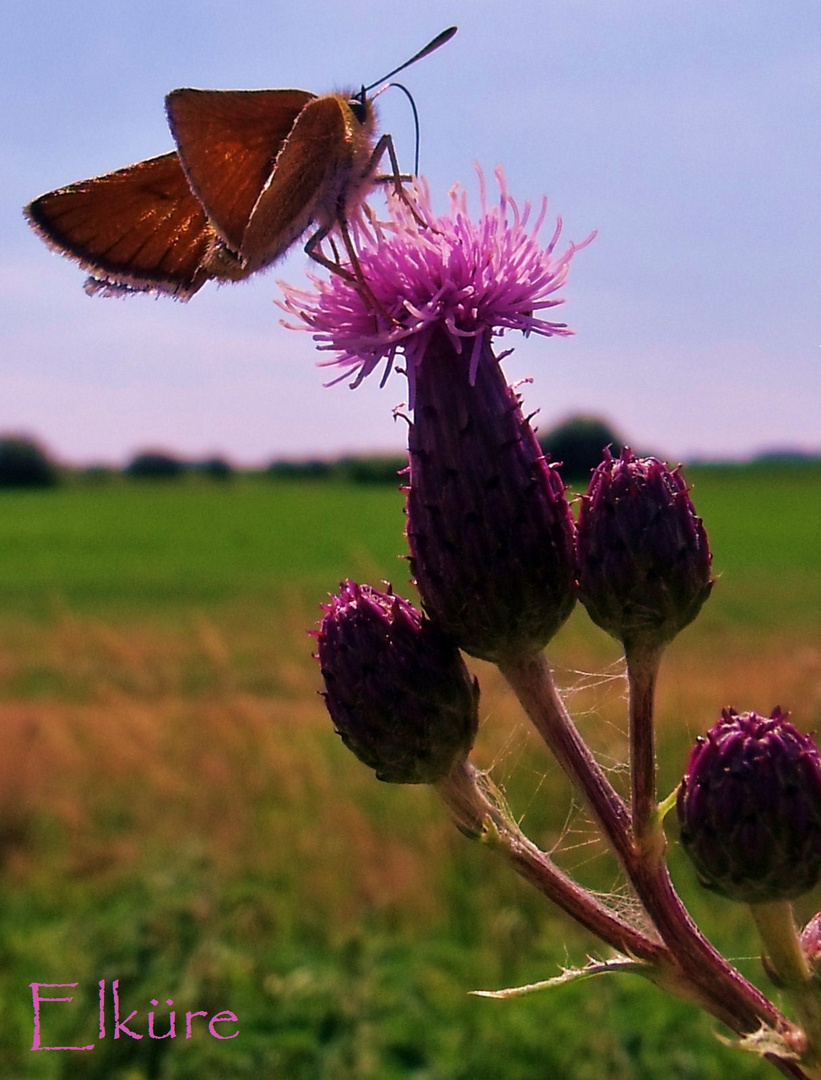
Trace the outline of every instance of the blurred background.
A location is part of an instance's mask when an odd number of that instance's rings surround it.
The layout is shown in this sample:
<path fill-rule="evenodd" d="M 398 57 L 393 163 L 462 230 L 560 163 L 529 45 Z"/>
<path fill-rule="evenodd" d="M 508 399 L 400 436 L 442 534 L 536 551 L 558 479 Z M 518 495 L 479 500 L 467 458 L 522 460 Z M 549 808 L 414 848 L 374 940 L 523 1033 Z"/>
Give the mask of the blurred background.
<path fill-rule="evenodd" d="M 570 240 L 600 234 L 574 261 L 561 314 L 578 332 L 571 340 L 510 341 L 509 377 L 534 376 L 521 390 L 572 491 L 580 491 L 605 441 L 682 459 L 714 550 L 717 585 L 701 616 L 669 649 L 659 684 L 660 790 L 677 785 L 692 741 L 727 705 L 766 713 L 779 703 L 805 732 L 821 726 L 821 600 L 818 331 L 820 13 L 816 4 L 607 2 L 400 4 L 141 3 L 25 6 L 12 0 L 0 49 L 3 77 L 0 241 L 0 1003 L 0 1074 L 14 1078 L 108 1080 L 271 1077 L 275 1080 L 600 1080 L 763 1078 L 772 1070 L 721 1045 L 710 1020 L 625 975 L 510 1002 L 479 1001 L 467 991 L 542 980 L 601 951 L 492 856 L 455 832 L 430 789 L 384 786 L 344 750 L 325 713 L 309 635 L 322 601 L 342 577 L 393 584 L 411 598 L 399 480 L 406 427 L 391 418 L 405 384 L 325 389 L 310 337 L 280 328 L 276 279 L 302 282 L 308 261 L 301 252 L 245 285 L 206 288 L 187 305 L 139 296 L 120 301 L 87 298 L 80 269 L 48 251 L 26 227 L 20 208 L 40 192 L 171 149 L 162 98 L 173 86 L 355 88 L 395 66 L 451 22 L 461 27 L 453 42 L 403 75 L 422 118 L 422 169 L 442 210 L 456 180 L 478 201 L 474 165 L 504 167 L 512 195 L 522 202 L 548 194 Z M 616 868 L 494 668 L 471 662 L 483 686 L 475 761 L 492 772 L 530 836 L 584 882 L 629 905 Z M 623 785 L 626 687 L 620 649 L 576 610 L 549 651 L 579 728 Z M 173 1000 L 177 1012 L 233 1010 L 241 1034 L 224 1043 L 201 1031 L 189 1040 L 96 1040 L 98 980 L 119 980 L 123 1010 L 144 1033 L 150 1000 Z M 669 825 L 674 878 L 706 931 L 748 976 L 765 985 L 755 934 L 742 910 L 700 892 Z M 78 983 L 73 1003 L 43 1005 L 43 1042 L 96 1045 L 94 1051 L 33 1053 L 31 982 Z M 405 163 L 412 157 L 413 127 L 403 95 L 384 93 L 378 107 Z M 817 892 L 798 903 L 801 921 L 821 906 Z"/>

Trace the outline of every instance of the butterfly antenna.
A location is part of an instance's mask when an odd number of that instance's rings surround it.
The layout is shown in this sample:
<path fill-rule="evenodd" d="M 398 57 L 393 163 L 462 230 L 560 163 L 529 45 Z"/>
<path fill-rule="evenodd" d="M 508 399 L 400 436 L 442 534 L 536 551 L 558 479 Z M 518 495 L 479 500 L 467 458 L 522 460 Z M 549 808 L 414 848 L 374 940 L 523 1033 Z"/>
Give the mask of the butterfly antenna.
<path fill-rule="evenodd" d="M 370 91 L 406 68 L 423 58 L 427 56 L 451 39 L 457 31 L 457 26 L 452 26 L 442 32 L 437 36 L 421 50 L 408 60 L 372 84 L 364 88 L 364 92 Z"/>
<path fill-rule="evenodd" d="M 418 176 L 419 172 L 420 150 L 420 126 L 418 112 L 415 102 L 411 93 L 403 84 L 393 82 L 388 85 L 401 90 L 406 96 L 410 103 L 413 115 L 415 131 L 415 154 L 414 175 Z"/>

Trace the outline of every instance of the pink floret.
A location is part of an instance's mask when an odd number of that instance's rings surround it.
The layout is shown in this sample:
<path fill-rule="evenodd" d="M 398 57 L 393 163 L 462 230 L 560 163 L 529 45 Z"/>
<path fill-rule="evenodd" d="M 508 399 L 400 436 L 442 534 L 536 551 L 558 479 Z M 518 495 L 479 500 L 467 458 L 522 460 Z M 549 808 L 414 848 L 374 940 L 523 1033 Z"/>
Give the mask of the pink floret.
<path fill-rule="evenodd" d="M 423 228 L 401 199 L 389 199 L 390 221 L 381 223 L 363 214 L 351 225 L 357 258 L 371 294 L 338 273 L 323 279 L 310 275 L 314 290 L 302 290 L 280 282 L 285 298 L 280 306 L 301 322 L 284 326 L 311 331 L 319 349 L 338 354 L 320 364 L 341 369 L 334 383 L 351 375 L 356 386 L 384 361 L 386 379 L 398 354 L 404 355 L 412 407 L 416 369 L 435 330 L 445 331 L 460 354 L 465 340 L 471 349 L 471 380 L 490 339 L 512 329 L 545 336 L 573 334 L 564 323 L 549 321 L 540 314 L 564 302 L 556 293 L 565 282 L 573 255 L 594 237 L 577 245 L 570 243 L 560 255 L 553 255 L 562 229 L 560 219 L 546 247 L 537 238 L 548 208 L 545 198 L 534 222 L 529 225 L 530 206 L 526 203 L 522 213 L 507 192 L 502 170 L 495 171 L 500 191 L 498 203 L 488 209 L 481 172 L 481 215 L 476 223 L 469 218 L 466 192 L 458 186 L 451 189 L 449 214 L 435 217 L 426 184 L 420 181 L 409 191 L 417 213 L 429 226 Z"/>

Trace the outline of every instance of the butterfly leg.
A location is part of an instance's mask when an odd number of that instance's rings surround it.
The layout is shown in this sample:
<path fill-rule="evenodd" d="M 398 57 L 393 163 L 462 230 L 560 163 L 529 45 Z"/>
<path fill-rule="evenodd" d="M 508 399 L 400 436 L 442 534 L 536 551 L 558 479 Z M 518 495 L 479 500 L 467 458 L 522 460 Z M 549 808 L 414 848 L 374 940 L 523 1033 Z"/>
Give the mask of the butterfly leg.
<path fill-rule="evenodd" d="M 353 273 L 341 264 L 333 239 L 329 235 L 332 227 L 327 225 L 317 230 L 309 239 L 304 248 L 307 255 L 331 272 L 337 274 L 355 286 L 376 313 L 381 314 L 388 323 L 395 326 L 399 324 L 386 310 L 374 294 L 363 273 L 345 218 L 340 214 L 335 223 L 338 229 L 351 265 Z M 336 261 L 329 259 L 321 249 L 321 243 L 328 236 Z"/>
<path fill-rule="evenodd" d="M 330 271 L 355 284 L 362 284 L 364 280 L 355 253 L 350 260 L 355 269 L 355 274 L 348 271 L 341 263 L 338 252 L 332 238 L 329 239 L 334 255 L 335 261 L 327 257 L 322 250 L 321 244 L 330 235 L 332 225 L 325 225 L 312 234 L 304 246 L 304 250 L 308 257 Z M 339 220 L 340 232 L 344 227 L 344 223 Z M 349 257 L 352 252 L 348 249 Z"/>
<path fill-rule="evenodd" d="M 408 209 L 416 222 L 423 228 L 430 227 L 430 223 L 425 220 L 419 213 L 413 202 L 408 196 L 403 186 L 404 182 L 410 182 L 415 178 L 408 174 L 403 174 L 400 170 L 395 148 L 391 135 L 387 133 L 382 135 L 377 142 L 371 155 L 366 174 L 372 177 L 374 183 L 383 184 L 392 183 L 394 195 L 402 201 Z M 386 152 L 389 156 L 392 172 L 384 175 L 379 174 L 374 175 L 379 164 Z"/>

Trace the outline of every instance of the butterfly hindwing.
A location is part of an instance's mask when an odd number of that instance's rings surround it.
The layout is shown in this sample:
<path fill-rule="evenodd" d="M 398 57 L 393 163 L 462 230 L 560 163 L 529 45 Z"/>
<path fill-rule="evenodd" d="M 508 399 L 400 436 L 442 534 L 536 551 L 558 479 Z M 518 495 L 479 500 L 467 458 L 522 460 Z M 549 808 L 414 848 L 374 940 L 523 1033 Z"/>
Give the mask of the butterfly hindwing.
<path fill-rule="evenodd" d="M 206 279 L 200 268 L 216 238 L 201 205 L 191 191 L 175 151 L 42 195 L 26 208 L 26 216 L 40 235 L 53 247 L 78 261 L 104 287 L 165 292 L 185 299 L 194 294 Z"/>

